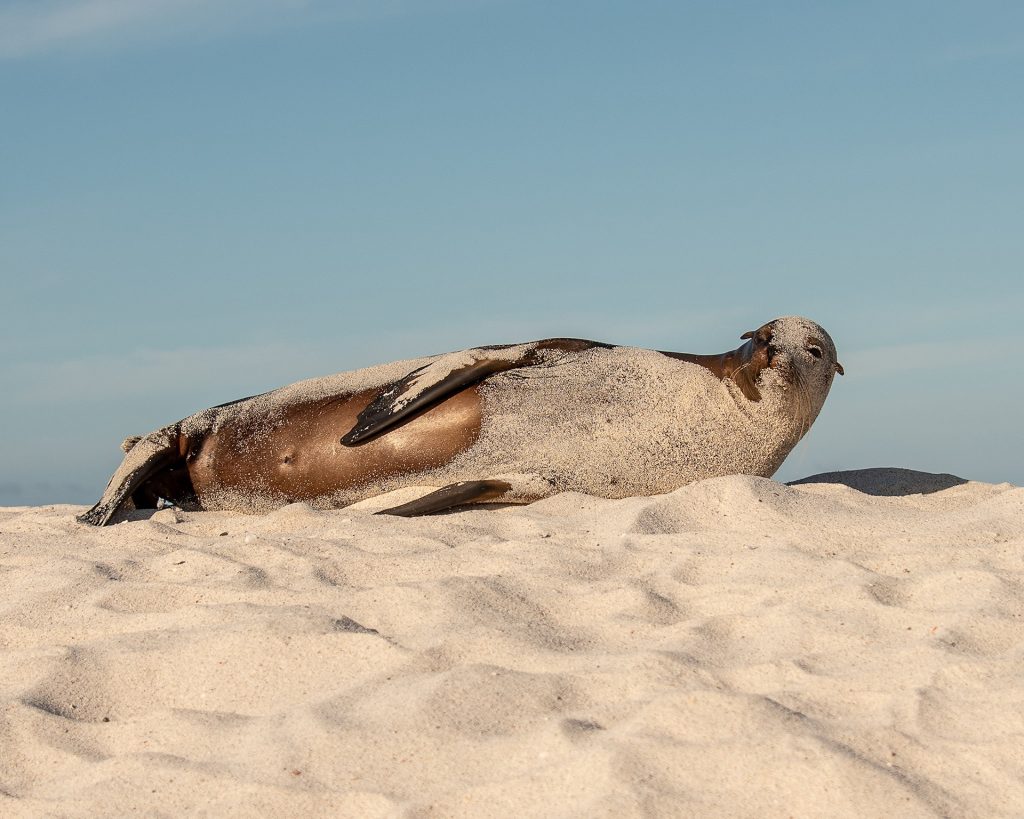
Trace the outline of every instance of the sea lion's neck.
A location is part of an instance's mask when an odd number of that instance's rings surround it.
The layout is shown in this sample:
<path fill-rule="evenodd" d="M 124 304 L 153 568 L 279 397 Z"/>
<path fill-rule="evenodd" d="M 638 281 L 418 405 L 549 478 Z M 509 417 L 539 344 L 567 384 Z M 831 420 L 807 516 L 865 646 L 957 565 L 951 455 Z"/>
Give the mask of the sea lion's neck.
<path fill-rule="evenodd" d="M 704 367 L 721 380 L 730 379 L 734 381 L 749 401 L 760 401 L 762 396 L 756 384 L 757 379 L 762 369 L 768 365 L 769 359 L 766 349 L 749 341 L 735 350 L 713 355 L 704 355 L 661 351 L 664 355 Z"/>

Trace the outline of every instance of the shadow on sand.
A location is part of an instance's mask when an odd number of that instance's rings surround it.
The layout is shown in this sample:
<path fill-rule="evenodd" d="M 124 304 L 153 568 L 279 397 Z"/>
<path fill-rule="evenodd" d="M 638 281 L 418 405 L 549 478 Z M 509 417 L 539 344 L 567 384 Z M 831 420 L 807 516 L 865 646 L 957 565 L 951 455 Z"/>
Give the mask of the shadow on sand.
<path fill-rule="evenodd" d="M 903 496 L 915 494 L 929 494 L 967 483 L 965 479 L 947 473 L 931 473 L 893 467 L 878 467 L 865 469 L 823 473 L 789 482 L 789 486 L 804 484 L 823 483 L 842 484 L 866 494 L 877 496 Z"/>

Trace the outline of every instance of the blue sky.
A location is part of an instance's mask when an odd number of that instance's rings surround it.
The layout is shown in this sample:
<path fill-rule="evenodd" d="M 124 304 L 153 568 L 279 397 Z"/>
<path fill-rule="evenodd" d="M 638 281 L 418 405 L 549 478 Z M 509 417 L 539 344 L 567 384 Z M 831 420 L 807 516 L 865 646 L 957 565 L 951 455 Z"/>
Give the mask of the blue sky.
<path fill-rule="evenodd" d="M 846 368 L 814 428 L 778 474 L 785 480 L 827 470 L 892 465 L 1024 485 L 1021 424 L 1024 291 L 1024 4 L 1007 2 L 531 2 L 515 0 L 324 2 L 293 0 L 0 0 L 0 381 L 0 504 L 94 501 L 119 458 L 118 442 L 206 407 L 303 378 L 407 356 L 560 334 L 698 353 L 737 347 L 739 334 L 781 314 L 806 314 L 830 329 Z"/>

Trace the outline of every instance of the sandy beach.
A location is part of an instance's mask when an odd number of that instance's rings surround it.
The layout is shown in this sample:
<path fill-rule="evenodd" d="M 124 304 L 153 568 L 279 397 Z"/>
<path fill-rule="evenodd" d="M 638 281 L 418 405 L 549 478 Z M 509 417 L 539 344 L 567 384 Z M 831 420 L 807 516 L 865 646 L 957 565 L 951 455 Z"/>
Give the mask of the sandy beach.
<path fill-rule="evenodd" d="M 7 816 L 615 816 L 1021 816 L 1024 802 L 1024 489 L 901 470 L 881 469 L 821 476 L 794 486 L 740 475 L 703 481 L 660 496 L 608 501 L 570 492 L 524 507 L 483 508 L 412 520 L 371 515 L 397 497 L 325 513 L 297 503 L 264 516 L 164 509 L 101 530 L 74 522 L 79 506 L 0 509 L 0 814 Z"/>

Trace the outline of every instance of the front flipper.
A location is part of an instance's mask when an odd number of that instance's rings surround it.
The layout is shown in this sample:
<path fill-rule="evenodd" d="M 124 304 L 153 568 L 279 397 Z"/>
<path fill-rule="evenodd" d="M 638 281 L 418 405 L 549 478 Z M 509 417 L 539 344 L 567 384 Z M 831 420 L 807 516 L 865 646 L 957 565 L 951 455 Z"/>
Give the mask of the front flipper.
<path fill-rule="evenodd" d="M 439 356 L 386 388 L 360 412 L 353 428 L 340 439 L 342 444 L 352 446 L 363 443 L 422 413 L 466 388 L 481 382 L 492 375 L 514 369 L 533 366 L 549 360 L 556 354 L 610 346 L 601 343 L 576 339 L 551 339 L 543 341 L 502 347 L 478 348 Z"/>
<path fill-rule="evenodd" d="M 408 517 L 428 514 L 471 503 L 481 502 L 499 497 L 509 491 L 513 487 L 510 483 L 499 480 L 478 480 L 455 483 L 441 488 L 413 501 L 374 513 L 397 516 Z"/>
<path fill-rule="evenodd" d="M 429 514 L 450 509 L 457 506 L 496 500 L 516 504 L 525 504 L 551 496 L 557 491 L 553 482 L 538 474 L 526 473 L 508 473 L 489 479 L 458 482 L 438 489 L 410 502 L 374 513 L 407 517 Z"/>
<path fill-rule="evenodd" d="M 105 526 L 115 514 L 141 485 L 155 473 L 180 459 L 178 426 L 176 424 L 148 435 L 136 441 L 128 448 L 124 459 L 112 477 L 99 502 L 87 512 L 77 517 L 78 522 L 99 526 Z"/>

